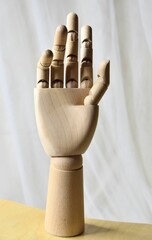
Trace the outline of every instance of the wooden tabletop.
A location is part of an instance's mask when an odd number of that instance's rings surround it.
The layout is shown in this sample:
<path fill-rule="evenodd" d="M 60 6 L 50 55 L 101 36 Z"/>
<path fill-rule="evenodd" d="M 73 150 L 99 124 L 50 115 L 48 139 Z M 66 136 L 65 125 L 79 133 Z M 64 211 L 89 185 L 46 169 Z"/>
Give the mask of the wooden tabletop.
<path fill-rule="evenodd" d="M 128 223 L 108 221 L 88 219 L 86 219 L 85 229 L 85 233 L 80 236 L 72 238 L 63 238 L 51 236 L 44 231 L 44 211 L 42 210 L 26 206 L 22 204 L 6 200 L 0 200 L 0 240 L 60 240 L 67 239 L 72 240 L 70 239 L 87 240 L 152 240 L 152 225 L 148 224 L 142 224 Z"/>

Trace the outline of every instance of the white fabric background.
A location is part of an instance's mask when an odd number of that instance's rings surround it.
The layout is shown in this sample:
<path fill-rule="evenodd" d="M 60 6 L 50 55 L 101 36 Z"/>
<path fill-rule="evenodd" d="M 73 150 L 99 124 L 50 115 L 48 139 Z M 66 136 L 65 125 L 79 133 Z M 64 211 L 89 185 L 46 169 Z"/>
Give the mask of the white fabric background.
<path fill-rule="evenodd" d="M 37 60 L 45 49 L 52 48 L 54 31 L 58 24 L 66 24 L 66 15 L 73 10 L 79 15 L 80 25 L 88 24 L 92 26 L 94 34 L 93 40 L 94 48 L 94 77 L 95 79 L 98 64 L 102 59 L 111 59 L 111 84 L 108 91 L 100 104 L 100 117 L 93 141 L 84 157 L 85 201 L 85 212 L 87 217 L 125 221 L 152 223 L 152 102 L 152 1 L 144 0 L 82 0 L 65 1 L 59 0 L 20 0 L 0 0 L 0 7 L 0 198 L 10 199 L 36 207 L 44 208 L 46 199 L 49 168 L 49 159 L 45 154 L 40 143 L 35 122 L 33 98 L 33 88 L 35 87 L 36 69 Z"/>

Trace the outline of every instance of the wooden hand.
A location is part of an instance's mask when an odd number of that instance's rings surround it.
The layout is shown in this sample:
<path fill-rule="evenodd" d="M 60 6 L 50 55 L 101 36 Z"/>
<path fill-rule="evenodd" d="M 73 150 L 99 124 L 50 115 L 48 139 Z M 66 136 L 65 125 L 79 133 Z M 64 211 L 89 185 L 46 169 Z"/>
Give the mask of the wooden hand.
<path fill-rule="evenodd" d="M 78 86 L 78 63 L 77 59 L 78 53 L 78 18 L 76 14 L 70 13 L 67 17 L 67 28 L 62 25 L 57 28 L 54 39 L 53 54 L 50 50 L 46 50 L 38 62 L 37 75 L 37 87 L 35 90 L 35 108 L 37 124 L 40 137 L 43 146 L 46 152 L 50 156 L 65 156 L 76 155 L 84 153 L 89 145 L 93 136 L 96 127 L 98 115 L 98 109 L 97 105 L 109 85 L 109 61 L 103 61 L 99 66 L 98 73 L 98 77 L 93 86 L 92 69 L 92 30 L 90 26 L 83 26 L 81 32 L 81 51 L 80 74 L 80 89 Z M 65 70 L 65 80 L 64 77 L 64 55 L 66 55 Z"/>
<path fill-rule="evenodd" d="M 41 142 L 45 151 L 51 158 L 50 178 L 49 182 L 45 224 L 45 229 L 51 234 L 59 236 L 74 236 L 79 234 L 83 231 L 84 227 L 83 192 L 83 185 L 82 154 L 86 151 L 93 137 L 97 122 L 98 116 L 98 104 L 101 98 L 107 89 L 109 84 L 109 73 L 110 61 L 103 61 L 99 66 L 98 73 L 96 82 L 93 85 L 92 50 L 92 30 L 90 26 L 84 26 L 81 30 L 81 49 L 80 72 L 80 84 L 78 81 L 78 18 L 76 14 L 70 13 L 67 17 L 67 28 L 62 25 L 58 27 L 55 33 L 53 51 L 47 49 L 39 60 L 37 68 L 37 86 L 35 89 L 35 110 L 37 126 Z M 64 76 L 64 54 L 65 56 L 65 79 Z"/>

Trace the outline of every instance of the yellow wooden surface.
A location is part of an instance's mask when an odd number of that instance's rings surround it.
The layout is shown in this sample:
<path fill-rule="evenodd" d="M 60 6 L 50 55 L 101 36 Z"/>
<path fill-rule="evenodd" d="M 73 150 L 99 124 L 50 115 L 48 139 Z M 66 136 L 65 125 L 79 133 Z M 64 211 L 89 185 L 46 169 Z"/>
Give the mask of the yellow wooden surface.
<path fill-rule="evenodd" d="M 0 240 L 57 240 L 66 239 L 68 238 L 63 238 L 51 236 L 44 231 L 44 211 L 39 209 L 32 208 L 15 202 L 4 200 L 0 200 Z M 152 240 L 152 225 L 148 224 L 143 224 L 127 223 L 108 221 L 87 219 L 85 227 L 85 233 L 80 236 L 72 238 L 67 239 L 90 240 L 148 240 Z"/>

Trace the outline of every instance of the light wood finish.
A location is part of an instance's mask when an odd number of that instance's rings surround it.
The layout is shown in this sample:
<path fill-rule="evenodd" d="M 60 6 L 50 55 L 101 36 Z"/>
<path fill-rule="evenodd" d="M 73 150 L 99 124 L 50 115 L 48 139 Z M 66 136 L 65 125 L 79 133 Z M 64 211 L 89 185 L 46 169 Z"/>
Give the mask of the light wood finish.
<path fill-rule="evenodd" d="M 74 13 L 69 13 L 67 17 L 67 29 L 68 31 L 66 49 L 66 79 L 65 77 L 66 83 L 66 87 L 69 88 L 77 88 L 78 86 L 78 59 L 77 61 L 78 53 L 78 16 Z"/>
<path fill-rule="evenodd" d="M 81 30 L 81 58 L 80 73 L 81 85 L 80 83 L 81 88 L 91 88 L 93 84 L 93 76 L 92 59 L 92 28 L 89 26 L 83 26 Z"/>
<path fill-rule="evenodd" d="M 49 88 L 43 89 L 37 88 L 35 91 L 35 106 L 36 120 L 40 138 L 42 144 L 46 153 L 51 157 L 52 157 L 51 166 L 48 188 L 48 197 L 46 211 L 45 229 L 51 234 L 59 236 L 74 236 L 79 234 L 83 231 L 84 227 L 83 193 L 83 177 L 82 161 L 80 155 L 86 151 L 92 139 L 96 127 L 98 116 L 98 105 L 83 105 L 85 97 L 89 94 L 89 89 L 63 89 Z M 63 161 L 66 162 L 66 169 L 63 169 Z M 73 169 L 76 165 L 76 162 L 78 164 L 77 168 Z M 79 158 L 81 160 L 79 165 Z"/>
<path fill-rule="evenodd" d="M 74 12 L 67 15 L 67 28 L 63 25 L 59 26 L 55 33 L 53 51 L 54 54 L 52 62 L 52 52 L 48 49 L 42 56 L 38 64 L 37 79 L 37 87 L 34 94 L 36 121 L 40 139 L 45 151 L 51 159 L 51 164 L 48 188 L 48 197 L 46 211 L 45 229 L 51 234 L 59 236 L 74 236 L 81 233 L 84 227 L 83 192 L 83 183 L 82 178 L 83 174 L 82 163 L 78 164 L 82 154 L 86 151 L 92 139 L 97 124 L 98 116 L 98 105 L 99 101 L 105 92 L 109 84 L 109 61 L 104 61 L 99 67 L 98 74 L 98 78 L 92 88 L 93 81 L 92 72 L 92 30 L 90 26 L 83 26 L 81 33 L 81 60 L 80 64 L 81 80 L 80 88 L 78 88 L 78 17 Z M 64 59 L 65 45 L 66 47 L 66 53 L 65 80 L 64 77 Z M 49 63 L 51 66 L 51 79 L 49 79 Z M 63 165 L 67 167 L 62 169 Z M 76 169 L 76 162 L 78 165 Z"/>
<path fill-rule="evenodd" d="M 56 156 L 65 156 L 80 155 L 84 153 L 88 147 L 91 141 L 96 127 L 98 116 L 98 105 L 89 105 L 83 106 L 84 98 L 88 95 L 89 89 L 47 89 L 35 89 L 35 110 L 37 126 L 41 142 L 43 146 L 45 151 L 49 157 Z"/>
<path fill-rule="evenodd" d="M 82 233 L 84 229 L 84 218 L 83 183 L 83 175 L 82 158 L 79 154 L 79 156 L 65 157 L 53 157 L 51 160 L 50 174 L 48 188 L 47 202 L 46 211 L 45 224 L 45 228 L 47 232 L 53 235 L 62 236 L 74 236 Z"/>
<path fill-rule="evenodd" d="M 110 61 L 102 61 L 100 65 L 99 66 L 98 73 L 98 77 L 92 88 L 90 90 L 89 95 L 85 98 L 84 103 L 86 105 L 94 105 L 98 104 L 100 100 L 106 91 L 108 87 L 110 82 L 109 83 L 110 78 L 109 73 L 110 75 Z"/>
<path fill-rule="evenodd" d="M 48 234 L 44 229 L 44 220 L 45 214 L 43 210 L 38 209 L 26 206 L 15 202 L 4 200 L 0 200 L 0 240 L 20 240 L 18 239 L 27 240 L 62 240 L 67 238 L 56 237 Z M 85 219 L 85 231 L 83 235 L 73 238 L 69 236 L 68 240 L 76 239 L 83 240 L 152 240 L 152 225 L 148 224 L 141 224 L 129 223 L 106 221 L 101 220 Z"/>
<path fill-rule="evenodd" d="M 48 88 L 49 86 L 49 68 L 52 61 L 53 55 L 52 51 L 50 50 L 46 50 L 42 55 L 37 65 L 37 87 L 42 88 Z"/>
<path fill-rule="evenodd" d="M 89 81 L 86 81 L 85 80 L 84 85 L 80 86 L 88 91 L 88 95 L 85 95 L 84 102 L 79 103 L 79 104 L 90 105 L 97 105 L 103 96 L 107 89 L 110 83 L 110 61 L 105 61 L 102 61 L 100 65 L 99 65 L 97 77 L 98 77 L 93 86 L 91 89 L 85 87 L 89 86 L 89 83 L 86 83 Z M 51 64 L 52 58 L 52 53 L 50 50 L 46 50 L 39 60 L 37 68 L 37 88 L 48 88 L 49 86 L 49 64 Z M 53 86 L 57 88 L 62 86 L 57 84 Z M 76 94 L 77 89 L 74 89 Z M 90 91 L 87 90 L 90 89 Z M 71 93 L 73 93 L 72 90 Z M 63 87 L 63 82 L 62 85 Z"/>
<path fill-rule="evenodd" d="M 51 66 L 51 87 L 56 88 L 63 88 L 64 80 L 64 58 L 65 48 L 67 36 L 67 30 L 65 26 L 63 25 L 57 27 L 54 38 L 53 53 L 53 60 Z"/>

